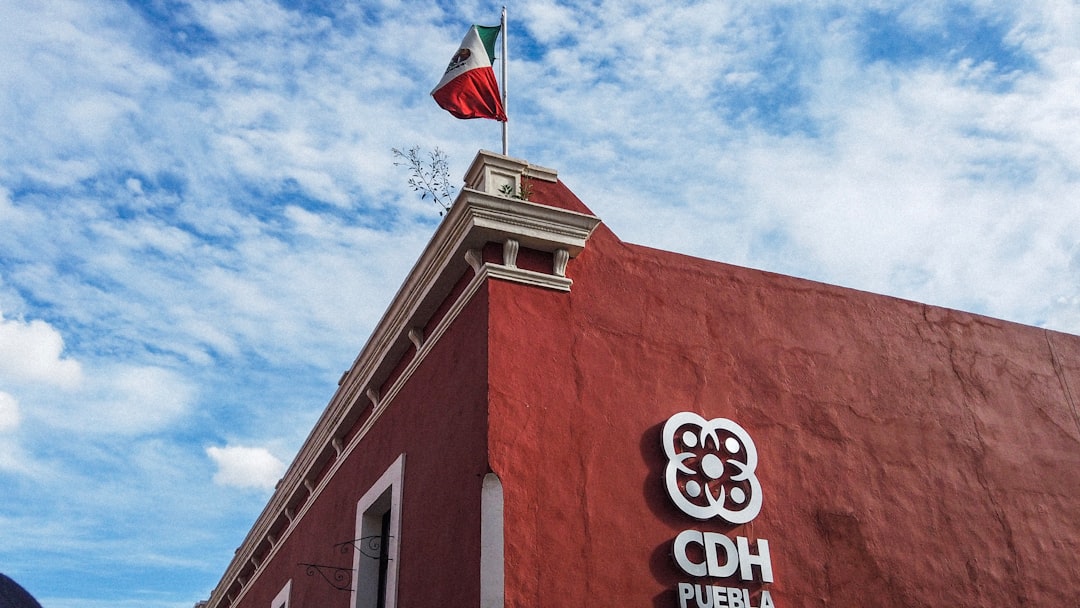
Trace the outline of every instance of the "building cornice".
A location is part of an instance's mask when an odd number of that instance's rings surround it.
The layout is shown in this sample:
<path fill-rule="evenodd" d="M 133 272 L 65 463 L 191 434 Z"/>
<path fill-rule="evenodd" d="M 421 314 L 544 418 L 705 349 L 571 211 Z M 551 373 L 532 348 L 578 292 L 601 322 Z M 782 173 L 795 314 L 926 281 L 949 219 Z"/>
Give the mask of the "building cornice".
<path fill-rule="evenodd" d="M 240 547 L 210 599 L 209 607 L 223 608 L 235 602 L 303 516 L 307 508 L 411 374 L 415 368 L 482 283 L 489 278 L 569 292 L 572 282 L 565 274 L 567 263 L 585 248 L 587 240 L 601 220 L 595 216 L 502 196 L 520 191 L 522 177 L 554 182 L 558 178 L 553 170 L 532 166 L 520 160 L 481 150 L 466 175 L 466 184 L 348 371 L 342 377 L 337 390 Z M 518 268 L 515 261 L 520 247 L 551 254 L 553 260 L 551 273 Z M 463 275 L 471 270 L 474 279 L 426 337 L 422 333 Z M 480 252 L 491 242 L 502 244 L 502 263 L 484 261 Z M 411 362 L 391 386 L 383 386 L 412 346 L 416 352 Z M 346 445 L 344 440 L 359 423 L 360 429 Z M 372 406 L 366 420 L 359 419 L 368 409 L 368 401 Z M 240 589 L 230 598 L 239 581 Z"/>

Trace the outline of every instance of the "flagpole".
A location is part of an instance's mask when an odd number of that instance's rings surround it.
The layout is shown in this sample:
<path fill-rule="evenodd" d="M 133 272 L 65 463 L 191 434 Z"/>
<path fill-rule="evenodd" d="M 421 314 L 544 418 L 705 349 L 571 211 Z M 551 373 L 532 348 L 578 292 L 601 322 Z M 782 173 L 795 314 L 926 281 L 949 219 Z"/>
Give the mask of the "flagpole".
<path fill-rule="evenodd" d="M 507 120 L 502 123 L 502 152 L 504 156 L 508 156 L 508 129 L 509 115 L 507 109 L 507 87 L 508 39 L 507 22 L 507 11 L 505 6 L 503 6 L 501 16 L 502 40 L 502 101 L 504 112 L 507 112 Z"/>

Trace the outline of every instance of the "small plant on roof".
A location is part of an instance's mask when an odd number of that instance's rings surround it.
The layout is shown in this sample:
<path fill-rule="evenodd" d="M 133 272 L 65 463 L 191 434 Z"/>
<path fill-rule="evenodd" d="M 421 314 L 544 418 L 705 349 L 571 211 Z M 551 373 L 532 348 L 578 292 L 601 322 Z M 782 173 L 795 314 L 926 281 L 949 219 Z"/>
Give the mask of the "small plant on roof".
<path fill-rule="evenodd" d="M 516 193 L 512 184 L 505 184 L 500 188 L 500 192 L 504 197 L 528 201 L 532 194 L 532 185 L 531 181 L 523 177 Z"/>
<path fill-rule="evenodd" d="M 422 201 L 430 198 L 441 207 L 440 217 L 452 207 L 455 188 L 450 181 L 448 159 L 445 153 L 436 147 L 425 155 L 421 154 L 419 145 L 411 147 L 404 151 L 392 147 L 393 156 L 398 159 L 393 165 L 407 167 L 411 174 L 407 184 L 416 192 L 420 192 Z"/>

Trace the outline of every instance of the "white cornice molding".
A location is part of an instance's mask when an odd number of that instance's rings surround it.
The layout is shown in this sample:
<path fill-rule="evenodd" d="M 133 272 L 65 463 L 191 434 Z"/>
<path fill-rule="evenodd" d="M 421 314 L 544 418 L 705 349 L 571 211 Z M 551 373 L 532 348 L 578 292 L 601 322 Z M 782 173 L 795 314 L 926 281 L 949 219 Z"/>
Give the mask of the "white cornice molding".
<path fill-rule="evenodd" d="M 508 281 L 551 289 L 559 291 L 569 292 L 572 285 L 572 280 L 564 276 L 552 275 L 509 266 L 487 263 L 481 269 L 482 277 Z"/>
<path fill-rule="evenodd" d="M 509 186 L 513 194 L 520 192 L 521 177 L 550 182 L 556 182 L 558 178 L 555 170 L 530 164 L 526 161 L 482 150 L 477 155 L 465 175 L 465 187 L 493 194 L 498 194 L 502 192 L 503 188 Z"/>
<path fill-rule="evenodd" d="M 275 552 L 306 512 L 307 502 L 318 493 L 352 448 L 341 449 L 341 440 L 358 421 L 370 397 L 374 409 L 362 432 L 369 428 L 371 420 L 387 407 L 404 377 L 382 395 L 378 391 L 411 346 L 415 347 L 418 328 L 424 328 L 471 264 L 475 277 L 461 299 L 466 300 L 487 277 L 567 292 L 573 282 L 565 276 L 566 259 L 578 256 L 600 220 L 595 216 L 496 195 L 498 180 L 512 175 L 519 185 L 521 176 L 553 182 L 558 179 L 554 171 L 481 150 L 466 176 L 466 184 L 349 370 L 343 375 L 337 390 L 240 547 L 213 594 L 209 606 L 218 608 L 277 522 L 286 517 L 284 529 L 270 549 Z M 480 253 L 488 242 L 503 243 L 512 239 L 524 247 L 553 255 L 552 274 L 483 261 Z M 442 335 L 442 330 L 423 339 L 422 348 L 416 348 L 416 365 Z M 332 462 L 325 480 L 317 477 Z M 461 301 L 453 308 L 455 317 L 464 305 Z"/>

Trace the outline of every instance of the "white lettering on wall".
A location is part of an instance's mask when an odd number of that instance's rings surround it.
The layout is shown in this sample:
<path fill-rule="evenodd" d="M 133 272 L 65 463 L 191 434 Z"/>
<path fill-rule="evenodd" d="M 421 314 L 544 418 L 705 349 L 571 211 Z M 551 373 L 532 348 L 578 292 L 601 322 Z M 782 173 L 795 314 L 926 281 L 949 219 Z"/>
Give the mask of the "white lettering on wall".
<path fill-rule="evenodd" d="M 742 581 L 750 581 L 755 580 L 753 569 L 757 568 L 762 582 L 773 582 L 773 577 L 768 542 L 764 539 L 757 539 L 757 554 L 752 553 L 748 538 L 740 536 L 733 541 L 723 534 L 693 530 L 685 530 L 676 537 L 673 544 L 673 555 L 677 564 L 686 574 L 696 577 L 728 578 L 737 573 Z M 701 548 L 694 553 L 701 553 L 704 557 L 704 562 L 694 562 L 688 554 L 688 549 L 692 544 Z"/>
<path fill-rule="evenodd" d="M 758 455 L 754 442 L 741 426 L 725 418 L 706 419 L 692 412 L 680 412 L 670 417 L 662 429 L 662 444 L 667 460 L 664 475 L 665 488 L 672 503 L 688 516 L 704 521 L 716 518 L 737 526 L 748 523 L 759 514 L 762 504 L 762 489 L 756 473 Z M 679 533 L 673 541 L 672 554 L 677 566 L 686 574 L 695 578 L 738 579 L 745 582 L 758 581 L 771 584 L 773 577 L 769 541 L 760 537 L 753 543 L 745 536 L 729 537 L 723 533 L 688 529 Z M 723 585 L 681 582 L 676 589 L 680 608 L 775 608 L 770 591 L 762 588 L 755 607 L 749 589 Z"/>
<path fill-rule="evenodd" d="M 762 590 L 757 606 L 753 605 L 749 590 L 738 588 L 687 583 L 683 582 L 678 585 L 679 608 L 775 608 L 770 591 Z"/>

